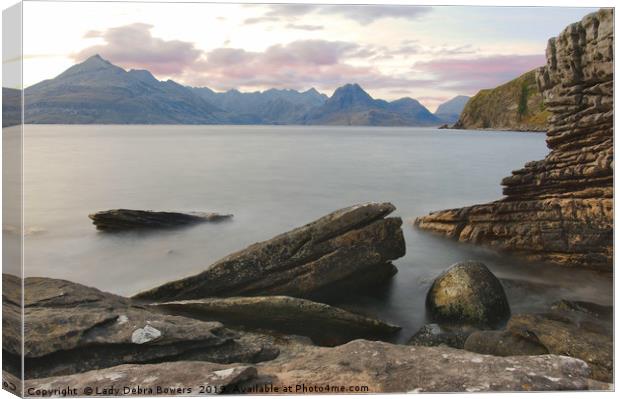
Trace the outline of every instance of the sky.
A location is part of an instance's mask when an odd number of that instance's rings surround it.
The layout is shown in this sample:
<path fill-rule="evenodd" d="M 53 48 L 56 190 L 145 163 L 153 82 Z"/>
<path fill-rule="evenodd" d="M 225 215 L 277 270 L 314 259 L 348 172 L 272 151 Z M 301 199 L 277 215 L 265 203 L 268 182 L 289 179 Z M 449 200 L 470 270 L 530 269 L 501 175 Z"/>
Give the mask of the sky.
<path fill-rule="evenodd" d="M 404 97 L 416 98 L 432 111 L 441 103 L 457 95 L 473 95 L 480 89 L 495 87 L 545 63 L 546 42 L 569 24 L 596 10 L 591 8 L 542 7 L 376 6 L 282 4 L 278 5 L 135 3 L 81 3 L 25 2 L 24 7 L 24 87 L 55 77 L 70 66 L 96 54 L 126 69 L 148 69 L 160 80 L 171 79 L 186 85 L 208 87 L 217 91 L 236 89 L 243 91 L 261 91 L 272 87 L 305 90 L 313 87 L 330 96 L 337 87 L 348 83 L 358 83 L 374 97 L 392 100 Z"/>

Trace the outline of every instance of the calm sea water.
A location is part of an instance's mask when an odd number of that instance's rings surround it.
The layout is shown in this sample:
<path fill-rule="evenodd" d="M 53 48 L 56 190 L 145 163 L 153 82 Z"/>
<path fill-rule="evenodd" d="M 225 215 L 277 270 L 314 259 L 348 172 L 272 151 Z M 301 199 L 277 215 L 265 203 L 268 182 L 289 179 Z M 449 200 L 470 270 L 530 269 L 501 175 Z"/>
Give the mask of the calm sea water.
<path fill-rule="evenodd" d="M 351 298 L 346 306 L 404 326 L 400 339 L 406 339 L 425 322 L 424 296 L 434 277 L 455 262 L 470 259 L 482 260 L 501 278 L 525 280 L 535 284 L 507 291 L 514 312 L 539 309 L 562 296 L 611 304 L 612 288 L 611 278 L 594 273 L 531 263 L 492 251 L 443 239 L 411 227 L 413 218 L 435 210 L 491 201 L 501 197 L 500 179 L 529 160 L 540 159 L 548 152 L 544 135 L 531 133 L 456 131 L 421 128 L 389 128 L 233 126 L 25 126 L 24 156 L 25 168 L 25 275 L 67 279 L 127 296 L 165 282 L 200 272 L 213 262 L 234 251 L 306 223 L 339 208 L 366 201 L 390 201 L 397 206 L 396 215 L 403 217 L 407 255 L 395 262 L 400 271 L 385 290 Z M 115 208 L 234 213 L 234 222 L 204 225 L 169 232 L 106 234 L 97 232 L 87 216 L 91 212 Z"/>

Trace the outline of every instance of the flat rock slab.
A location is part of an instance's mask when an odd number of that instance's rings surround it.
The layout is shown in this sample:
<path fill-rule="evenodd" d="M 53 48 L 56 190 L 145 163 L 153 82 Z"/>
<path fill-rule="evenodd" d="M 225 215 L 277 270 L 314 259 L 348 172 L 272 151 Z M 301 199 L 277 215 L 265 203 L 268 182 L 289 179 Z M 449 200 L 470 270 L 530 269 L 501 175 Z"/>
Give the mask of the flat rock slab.
<path fill-rule="evenodd" d="M 335 348 L 300 346 L 293 353 L 285 354 L 274 360 L 257 365 L 260 383 L 270 382 L 276 385 L 305 385 L 306 393 L 333 393 L 324 390 L 326 386 L 334 387 L 367 386 L 370 393 L 436 392 L 529 391 L 582 390 L 588 389 L 605 390 L 613 389 L 611 385 L 589 379 L 590 369 L 584 361 L 564 356 L 551 355 L 500 357 L 477 354 L 444 346 L 432 347 L 396 345 L 377 341 L 356 340 Z M 345 391 L 345 393 L 361 393 L 365 391 Z M 249 387 L 255 386 L 255 382 L 250 381 Z"/>
<path fill-rule="evenodd" d="M 375 341 L 357 340 L 335 348 L 317 347 L 293 340 L 282 346 L 282 354 L 277 359 L 252 365 L 242 364 L 223 365 L 206 362 L 194 362 L 182 361 L 156 364 L 124 365 L 72 375 L 26 381 L 26 388 L 48 389 L 75 387 L 81 397 L 85 387 L 104 389 L 125 386 L 140 386 L 145 388 L 168 387 L 174 389 L 190 387 L 193 395 L 201 395 L 199 385 L 218 387 L 228 393 L 285 393 L 283 387 L 292 385 L 293 393 L 370 393 L 449 392 L 522 391 L 594 390 L 611 390 L 614 386 L 589 379 L 589 366 L 581 360 L 557 355 L 500 357 L 482 355 L 446 347 L 417 347 L 398 345 Z M 5 381 L 18 382 L 11 376 L 6 374 Z M 147 390 L 143 395 L 155 396 Z"/>
<path fill-rule="evenodd" d="M 534 342 L 545 347 L 551 353 L 575 357 L 586 361 L 592 369 L 592 377 L 599 380 L 611 382 L 613 378 L 613 335 L 609 335 L 599 329 L 597 325 L 584 321 L 580 322 L 572 318 L 566 318 L 556 312 L 547 314 L 526 314 L 513 316 L 506 327 L 510 333 Z"/>
<path fill-rule="evenodd" d="M 89 217 L 98 230 L 109 231 L 119 231 L 137 229 L 168 229 L 206 222 L 217 222 L 230 219 L 233 215 L 225 215 L 214 213 L 188 213 L 166 212 L 159 212 L 147 210 L 113 209 L 90 214 Z"/>
<path fill-rule="evenodd" d="M 62 280 L 43 278 L 25 278 L 24 283 L 25 294 L 24 323 L 25 344 L 23 350 L 26 378 L 36 378 L 74 373 L 110 367 L 125 363 L 147 363 L 168 360 L 202 360 L 223 363 L 262 361 L 276 357 L 279 353 L 276 347 L 243 339 L 239 333 L 225 328 L 218 322 L 207 322 L 185 317 L 161 314 L 133 304 L 130 300 L 78 284 Z M 14 290 L 18 285 L 19 279 L 14 276 L 3 274 L 3 300 L 4 320 L 3 349 L 8 371 L 18 371 L 22 352 L 20 324 L 19 292 Z"/>
<path fill-rule="evenodd" d="M 229 387 L 256 377 L 257 372 L 255 367 L 241 364 L 227 365 L 206 362 L 186 361 L 179 362 L 137 365 L 129 364 L 72 375 L 24 381 L 27 396 L 63 396 L 62 392 L 68 388 L 72 389 L 66 396 L 152 396 L 203 395 L 219 393 L 225 390 Z"/>
<path fill-rule="evenodd" d="M 284 333 L 308 336 L 317 344 L 332 346 L 341 344 L 357 338 L 386 338 L 398 331 L 400 327 L 375 319 L 357 314 L 332 306 L 303 299 L 284 296 L 270 296 L 268 297 L 250 297 L 212 298 L 162 303 L 151 305 L 156 309 L 172 314 L 182 315 L 207 320 L 216 320 L 224 323 L 238 326 L 267 329 Z"/>
<path fill-rule="evenodd" d="M 613 317 L 612 308 L 592 303 L 563 300 L 552 305 L 548 313 L 526 314 L 518 314 L 511 317 L 504 331 L 481 331 L 473 333 L 465 343 L 465 350 L 501 356 L 510 355 L 528 355 L 547 353 L 568 356 L 581 359 L 589 364 L 592 373 L 591 378 L 611 383 L 613 376 Z"/>
<path fill-rule="evenodd" d="M 285 295 L 304 298 L 345 292 L 379 284 L 393 275 L 395 267 L 389 262 L 406 254 L 401 218 L 385 218 L 396 209 L 391 203 L 367 203 L 342 209 L 327 215 L 313 222 L 263 242 L 254 244 L 215 263 L 202 273 L 166 284 L 138 294 L 133 298 L 148 301 L 169 301 L 220 297 L 274 295 Z"/>

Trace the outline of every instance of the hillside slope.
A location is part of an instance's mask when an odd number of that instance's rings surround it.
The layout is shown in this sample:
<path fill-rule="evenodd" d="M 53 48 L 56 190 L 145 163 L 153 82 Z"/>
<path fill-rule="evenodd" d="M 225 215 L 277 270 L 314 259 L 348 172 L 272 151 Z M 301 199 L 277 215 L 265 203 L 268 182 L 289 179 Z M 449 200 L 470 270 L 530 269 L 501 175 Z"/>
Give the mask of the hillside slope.
<path fill-rule="evenodd" d="M 467 102 L 454 128 L 463 129 L 487 129 L 529 131 L 545 131 L 547 127 L 547 120 L 549 113 L 545 108 L 541 94 L 536 83 L 535 70 L 532 70 L 507 83 L 492 89 L 481 90 Z"/>

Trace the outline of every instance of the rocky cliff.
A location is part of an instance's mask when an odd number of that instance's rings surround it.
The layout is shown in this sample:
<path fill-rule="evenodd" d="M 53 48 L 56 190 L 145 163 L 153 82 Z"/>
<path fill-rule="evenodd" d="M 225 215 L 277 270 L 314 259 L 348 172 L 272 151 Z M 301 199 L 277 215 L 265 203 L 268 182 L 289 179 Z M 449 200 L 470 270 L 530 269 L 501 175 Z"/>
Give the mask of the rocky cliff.
<path fill-rule="evenodd" d="M 467 102 L 454 128 L 465 129 L 487 129 L 529 131 L 542 131 L 546 130 L 549 113 L 543 104 L 542 95 L 536 82 L 536 71 L 532 70 L 507 83 L 492 89 L 481 90 Z"/>
<path fill-rule="evenodd" d="M 490 245 L 504 250 L 520 252 L 531 258 L 566 265 L 612 270 L 613 238 L 613 9 L 602 9 L 569 26 L 557 37 L 549 40 L 546 54 L 547 64 L 536 71 L 537 82 L 550 115 L 547 142 L 550 152 L 544 160 L 530 162 L 502 181 L 505 197 L 492 203 L 436 212 L 416 220 L 416 226 L 467 242 Z"/>

